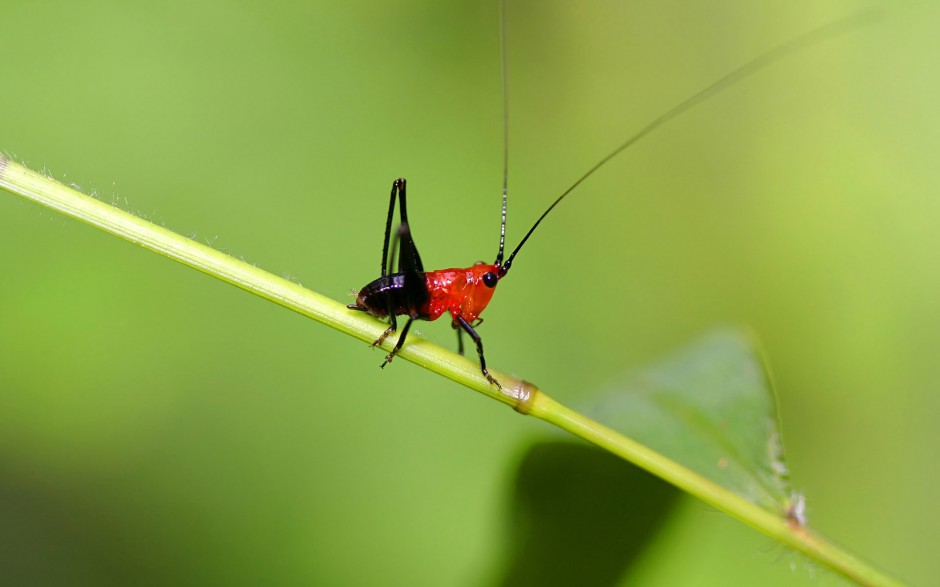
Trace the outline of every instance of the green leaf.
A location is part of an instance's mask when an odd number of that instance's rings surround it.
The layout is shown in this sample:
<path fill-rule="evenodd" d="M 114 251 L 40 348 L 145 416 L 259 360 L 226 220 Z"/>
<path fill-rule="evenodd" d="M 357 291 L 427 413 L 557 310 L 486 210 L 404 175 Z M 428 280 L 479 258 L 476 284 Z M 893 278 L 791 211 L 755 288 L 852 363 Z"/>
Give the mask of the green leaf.
<path fill-rule="evenodd" d="M 624 379 L 584 399 L 581 413 L 623 434 L 759 506 L 785 518 L 791 495 L 784 461 L 772 390 L 755 344 L 748 332 L 729 328 L 712 331 L 649 366 L 629 373 Z M 577 583 L 612 584 L 627 571 L 670 513 L 679 493 L 658 479 L 590 447 L 555 441 L 533 445 L 527 452 L 517 474 L 513 505 L 512 535 L 507 543 L 514 545 L 502 583 L 508 585 L 557 585 Z M 530 565 L 536 553 L 541 554 L 542 565 Z"/>
<path fill-rule="evenodd" d="M 582 404 L 581 411 L 593 419 L 641 443 L 755 504 L 781 515 L 791 511 L 791 491 L 780 436 L 774 396 L 767 372 L 751 334 L 741 330 L 727 328 L 711 332 L 655 363 L 633 373 Z"/>

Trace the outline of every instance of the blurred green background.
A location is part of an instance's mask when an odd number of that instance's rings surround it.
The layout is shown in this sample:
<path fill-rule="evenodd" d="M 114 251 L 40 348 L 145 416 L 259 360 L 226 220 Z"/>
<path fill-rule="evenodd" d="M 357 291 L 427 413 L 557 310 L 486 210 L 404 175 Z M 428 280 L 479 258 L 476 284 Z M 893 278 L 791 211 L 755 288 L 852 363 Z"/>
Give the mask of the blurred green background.
<path fill-rule="evenodd" d="M 380 371 L 381 356 L 366 345 L 118 239 L 2 192 L 0 215 L 0 575 L 24 585 L 291 584 L 475 585 L 501 583 L 512 565 L 517 473 L 528 447 L 549 428 L 402 361 Z M 718 323 L 747 323 L 757 330 L 773 366 L 794 487 L 807 493 L 810 524 L 849 548 L 916 584 L 939 575 L 940 514 L 936 505 L 940 360 L 940 230 L 940 61 L 940 8 L 934 3 L 889 3 L 876 23 L 778 62 L 655 133 L 593 177 L 542 225 L 502 284 L 481 328 L 491 365 L 539 383 L 563 401 L 572 401 Z M 409 179 L 412 225 L 427 268 L 493 260 L 497 243 L 502 154 L 496 2 L 82 2 L 1 0 L 3 33 L 0 150 L 108 201 L 344 302 L 377 273 L 389 185 L 399 175 Z M 625 137 L 669 107 L 770 47 L 871 4 L 849 1 L 583 2 L 509 0 L 511 193 L 508 243 L 513 245 L 553 197 Z M 696 501 L 684 497 L 621 574 L 621 584 L 843 584 L 754 531 Z M 453 347 L 453 331 L 444 322 L 419 326 L 427 337 Z"/>

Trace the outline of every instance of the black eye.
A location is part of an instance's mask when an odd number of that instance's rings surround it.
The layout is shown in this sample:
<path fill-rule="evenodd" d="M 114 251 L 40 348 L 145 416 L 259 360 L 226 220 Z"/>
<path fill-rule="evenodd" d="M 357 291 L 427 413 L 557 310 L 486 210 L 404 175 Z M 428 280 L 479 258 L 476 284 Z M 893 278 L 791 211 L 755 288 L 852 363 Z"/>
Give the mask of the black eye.
<path fill-rule="evenodd" d="M 484 273 L 483 279 L 484 285 L 490 288 L 494 288 L 498 281 L 497 275 L 491 272 Z"/>

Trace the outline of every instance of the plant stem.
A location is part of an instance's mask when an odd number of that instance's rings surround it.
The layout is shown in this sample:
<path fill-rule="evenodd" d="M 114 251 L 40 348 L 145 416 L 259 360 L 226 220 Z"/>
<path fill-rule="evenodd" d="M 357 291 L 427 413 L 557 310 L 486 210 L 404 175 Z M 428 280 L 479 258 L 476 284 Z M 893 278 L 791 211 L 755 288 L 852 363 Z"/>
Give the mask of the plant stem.
<path fill-rule="evenodd" d="M 551 423 L 604 449 L 634 464 L 798 551 L 821 562 L 861 585 L 886 586 L 899 587 L 901 583 L 879 571 L 795 520 L 771 512 L 749 501 L 670 459 L 560 404 L 543 393 L 537 393 L 528 414 Z"/>
<path fill-rule="evenodd" d="M 563 406 L 529 383 L 505 374 L 492 372 L 502 384 L 502 390 L 491 384 L 480 374 L 478 363 L 415 337 L 400 351 L 399 356 L 509 405 L 521 413 L 540 418 L 619 456 L 831 568 L 862 585 L 896 586 L 900 584 L 794 520 L 768 511 L 642 445 Z M 41 204 L 220 279 L 367 342 L 377 339 L 384 329 L 382 323 L 362 313 L 350 311 L 344 305 L 178 234 L 78 192 L 0 155 L 0 186 L 14 194 Z"/>

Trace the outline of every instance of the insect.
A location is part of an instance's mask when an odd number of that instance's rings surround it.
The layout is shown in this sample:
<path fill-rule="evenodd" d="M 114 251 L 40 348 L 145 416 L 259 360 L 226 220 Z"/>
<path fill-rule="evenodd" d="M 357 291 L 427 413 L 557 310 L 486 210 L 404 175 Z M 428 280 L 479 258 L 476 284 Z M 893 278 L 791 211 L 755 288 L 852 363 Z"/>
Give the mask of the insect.
<path fill-rule="evenodd" d="M 476 329 L 483 321 L 480 315 L 492 299 L 496 286 L 508 273 L 516 256 L 545 217 L 570 193 L 609 161 L 662 125 L 782 57 L 857 26 L 860 15 L 832 22 L 795 38 L 764 53 L 739 67 L 665 112 L 642 128 L 591 167 L 553 201 L 535 222 L 509 256 L 504 260 L 508 185 L 508 113 L 506 52 L 505 47 L 505 1 L 501 5 L 501 46 L 504 131 L 503 140 L 504 158 L 501 225 L 498 254 L 492 265 L 480 261 L 471 267 L 425 271 L 413 238 L 407 215 L 406 180 L 402 178 L 393 181 L 385 230 L 380 277 L 359 290 L 355 303 L 347 305 L 350 309 L 365 312 L 377 317 L 390 319 L 390 325 L 371 346 L 379 346 L 398 329 L 396 316 L 405 315 L 408 319 L 394 347 L 380 366 L 384 368 L 402 349 L 413 320 L 435 320 L 448 313 L 458 336 L 458 350 L 463 355 L 463 333 L 468 334 L 476 346 L 482 372 L 490 383 L 502 389 L 501 385 L 489 372 L 486 366 L 482 341 Z M 392 228 L 397 199 L 400 213 L 400 222 L 393 235 Z M 396 248 L 400 249 L 395 271 Z"/>

